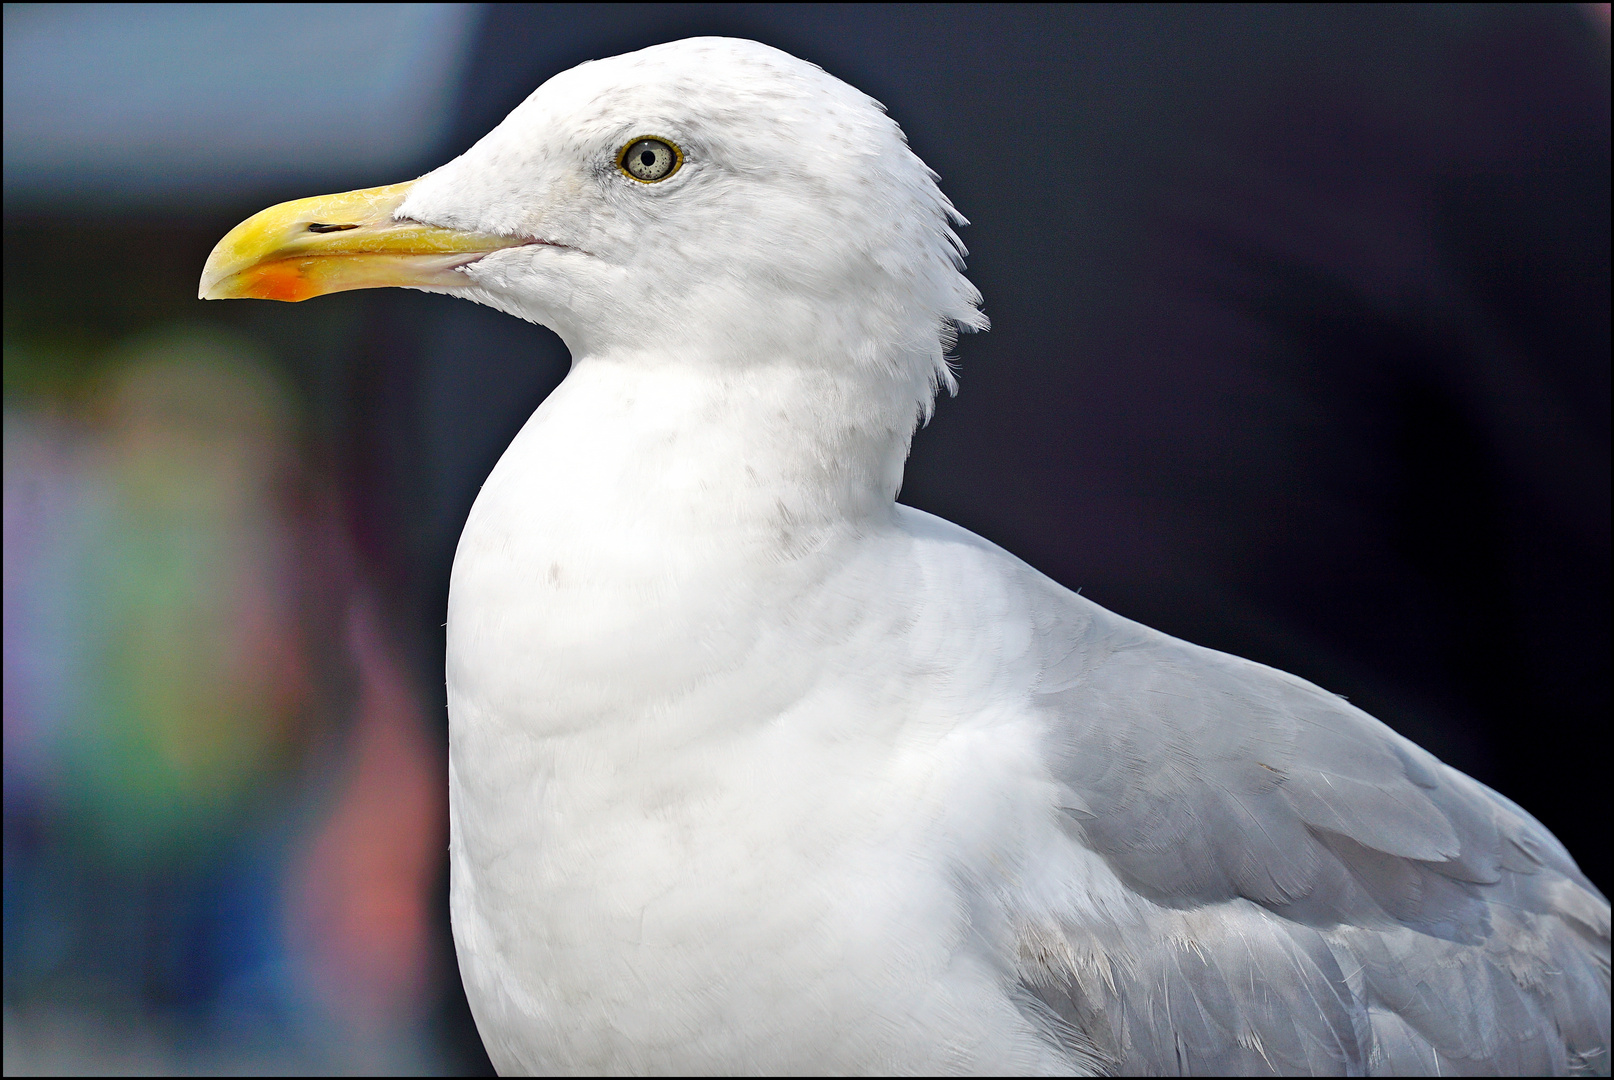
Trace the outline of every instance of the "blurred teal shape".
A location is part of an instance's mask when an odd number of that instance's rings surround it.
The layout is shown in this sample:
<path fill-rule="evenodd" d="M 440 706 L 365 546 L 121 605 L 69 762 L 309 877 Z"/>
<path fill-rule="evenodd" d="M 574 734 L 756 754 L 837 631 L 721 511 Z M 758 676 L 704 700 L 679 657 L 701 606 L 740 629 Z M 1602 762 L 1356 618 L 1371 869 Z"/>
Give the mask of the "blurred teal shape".
<path fill-rule="evenodd" d="M 102 858 L 139 863 L 189 854 L 229 832 L 271 779 L 291 765 L 308 705 L 307 657 L 301 629 L 294 529 L 286 497 L 295 455 L 293 415 L 285 393 L 250 345 L 217 332 L 181 329 L 128 346 L 79 418 L 35 418 L 20 429 L 54 440 L 52 453 L 29 452 L 8 437 L 7 494 L 23 485 L 55 485 L 57 513 L 37 518 L 33 536 L 8 520 L 7 679 L 16 658 L 29 668 L 31 697 L 7 696 L 8 740 L 25 737 L 46 799 Z M 51 472 L 34 478 L 12 474 L 47 460 Z"/>
<path fill-rule="evenodd" d="M 8 382 L 5 431 L 5 938 L 7 1062 L 31 1071 L 412 1071 L 435 1067 L 435 1036 L 425 1023 L 443 976 L 432 931 L 446 835 L 442 752 L 421 699 L 341 533 L 339 507 L 311 470 L 299 412 L 270 359 L 251 341 L 222 330 L 181 324 L 91 356 L 69 336 L 7 347 L 7 365 L 31 374 Z"/>
<path fill-rule="evenodd" d="M 4 6 L 4 181 L 7 210 L 71 204 L 94 209 L 219 207 L 277 185 L 360 186 L 405 179 L 424 166 L 446 130 L 480 4 L 41 4 Z"/>

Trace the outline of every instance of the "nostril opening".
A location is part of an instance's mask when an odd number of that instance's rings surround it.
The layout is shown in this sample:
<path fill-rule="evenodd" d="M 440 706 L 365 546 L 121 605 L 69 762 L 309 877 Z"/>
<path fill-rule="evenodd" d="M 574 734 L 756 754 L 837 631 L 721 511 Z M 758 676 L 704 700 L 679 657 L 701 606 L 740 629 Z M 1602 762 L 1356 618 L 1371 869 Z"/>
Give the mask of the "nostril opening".
<path fill-rule="evenodd" d="M 332 224 L 312 223 L 308 225 L 308 231 L 316 233 L 326 233 L 338 231 L 343 231 L 357 228 L 358 224 Z"/>

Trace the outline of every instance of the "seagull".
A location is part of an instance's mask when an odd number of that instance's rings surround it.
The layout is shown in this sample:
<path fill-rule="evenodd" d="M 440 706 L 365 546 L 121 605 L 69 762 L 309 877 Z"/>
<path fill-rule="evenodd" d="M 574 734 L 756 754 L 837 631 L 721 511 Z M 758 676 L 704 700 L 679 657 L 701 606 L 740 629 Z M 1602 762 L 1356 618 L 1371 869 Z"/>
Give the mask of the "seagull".
<path fill-rule="evenodd" d="M 965 223 L 881 104 L 812 64 L 753 41 L 697 37 L 581 65 L 552 77 L 464 155 L 410 183 L 281 204 L 228 233 L 205 264 L 201 297 L 292 299 L 393 285 L 459 295 L 555 330 L 574 357 L 569 375 L 529 418 L 482 487 L 457 546 L 448 609 L 452 919 L 460 971 L 483 1042 L 500 1073 L 1392 1074 L 1609 1072 L 1609 903 L 1530 814 L 1335 695 L 1290 674 L 1176 639 L 1105 610 L 971 532 L 895 501 L 912 434 L 954 379 L 947 354 L 960 332 L 987 328 L 955 228 Z"/>

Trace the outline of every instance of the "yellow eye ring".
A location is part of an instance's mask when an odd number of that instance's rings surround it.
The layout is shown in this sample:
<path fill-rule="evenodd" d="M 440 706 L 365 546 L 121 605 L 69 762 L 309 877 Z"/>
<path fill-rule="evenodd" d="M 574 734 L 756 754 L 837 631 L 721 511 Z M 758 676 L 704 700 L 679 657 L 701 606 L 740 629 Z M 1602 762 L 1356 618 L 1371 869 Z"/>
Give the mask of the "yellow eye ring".
<path fill-rule="evenodd" d="M 685 160 L 680 148 L 670 140 L 655 136 L 640 136 L 629 142 L 619 152 L 617 160 L 619 171 L 636 182 L 647 184 L 659 183 L 677 173 Z"/>

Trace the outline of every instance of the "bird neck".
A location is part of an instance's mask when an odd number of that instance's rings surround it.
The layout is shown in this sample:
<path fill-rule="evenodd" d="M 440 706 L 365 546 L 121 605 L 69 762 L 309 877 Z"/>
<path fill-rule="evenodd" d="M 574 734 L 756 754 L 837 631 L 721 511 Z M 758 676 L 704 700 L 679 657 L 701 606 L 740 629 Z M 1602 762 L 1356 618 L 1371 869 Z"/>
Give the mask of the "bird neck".
<path fill-rule="evenodd" d="M 534 470 L 567 472 L 568 505 L 622 513 L 678 531 L 772 528 L 784 521 L 799 530 L 890 514 L 916 418 L 911 390 L 866 370 L 826 370 L 825 366 L 784 359 L 716 369 L 695 359 L 648 359 L 642 356 L 593 355 L 578 359 L 567 379 L 532 419 L 530 446 Z"/>
<path fill-rule="evenodd" d="M 756 646 L 759 614 L 796 609 L 845 562 L 845 546 L 890 529 L 913 414 L 896 406 L 900 389 L 885 390 L 886 410 L 875 392 L 785 361 L 723 373 L 678 362 L 648 363 L 642 358 L 585 355 L 517 436 L 479 493 L 456 553 L 449 599 L 448 672 L 451 706 L 465 716 L 518 718 L 523 737 L 595 731 L 602 724 L 647 724 L 665 739 L 690 739 L 705 721 L 669 726 L 654 719 L 674 687 L 699 687 L 738 667 Z"/>

